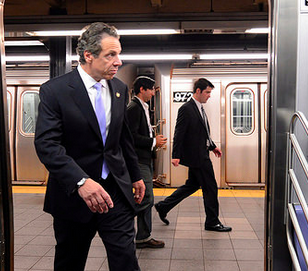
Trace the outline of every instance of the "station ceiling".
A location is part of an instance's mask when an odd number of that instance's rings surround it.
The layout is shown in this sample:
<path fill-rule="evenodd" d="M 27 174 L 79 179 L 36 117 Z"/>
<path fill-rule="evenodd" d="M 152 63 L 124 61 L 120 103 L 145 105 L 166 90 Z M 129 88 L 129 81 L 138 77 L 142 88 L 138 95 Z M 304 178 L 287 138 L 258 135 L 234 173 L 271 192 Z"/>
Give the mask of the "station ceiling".
<path fill-rule="evenodd" d="M 4 6 L 5 40 L 38 39 L 44 43 L 45 47 L 34 48 L 26 47 L 6 47 L 7 54 L 42 52 L 48 53 L 49 37 L 32 37 L 28 33 L 32 31 L 45 30 L 80 30 L 86 25 L 96 21 L 102 21 L 113 25 L 120 29 L 144 29 L 169 28 L 178 30 L 179 34 L 169 35 L 120 36 L 124 53 L 156 53 L 161 52 L 184 53 L 197 53 L 252 52 L 267 52 L 268 42 L 268 35 L 258 33 L 250 34 L 245 31 L 251 28 L 268 28 L 268 0 L 239 0 L 235 1 L 225 0 L 135 0 L 42 0 L 38 1 L 12 0 L 6 0 Z M 72 37 L 73 48 L 76 43 L 77 37 Z"/>

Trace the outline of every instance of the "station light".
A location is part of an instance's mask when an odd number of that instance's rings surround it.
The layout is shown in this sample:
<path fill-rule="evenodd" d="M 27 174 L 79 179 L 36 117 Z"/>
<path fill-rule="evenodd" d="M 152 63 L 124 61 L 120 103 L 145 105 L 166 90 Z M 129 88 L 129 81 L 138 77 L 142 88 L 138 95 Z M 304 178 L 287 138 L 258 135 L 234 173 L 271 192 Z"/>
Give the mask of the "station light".
<path fill-rule="evenodd" d="M 264 59 L 268 59 L 269 54 L 263 53 L 264 54 L 259 53 L 251 54 L 203 54 L 199 55 L 193 54 L 121 54 L 120 59 L 124 61 L 170 61 L 193 60 L 213 60 L 211 61 L 220 60 L 247 60 Z M 6 56 L 5 58 L 6 62 L 22 62 L 26 61 L 32 62 L 39 61 L 49 61 L 49 55 L 32 55 L 34 56 L 26 55 L 20 55 L 18 56 Z M 78 61 L 80 56 L 76 55 L 72 55 L 71 58 L 72 61 Z"/>
<path fill-rule="evenodd" d="M 179 34 L 180 32 L 180 30 L 170 29 L 121 29 L 117 30 L 117 31 L 119 35 L 164 35 L 175 34 Z"/>
<path fill-rule="evenodd" d="M 130 60 L 128 61 L 138 61 L 145 60 L 149 61 L 154 60 L 188 60 L 192 59 L 192 55 L 190 54 L 122 54 L 121 53 L 120 58 L 122 61 Z M 78 61 L 79 60 L 79 56 L 78 55 L 74 55 L 70 58 L 74 61 Z"/>
<path fill-rule="evenodd" d="M 122 36 L 127 35 L 165 35 L 180 34 L 182 30 L 178 29 L 117 29 L 117 33 Z M 52 31 L 32 31 L 26 32 L 28 35 L 33 36 L 80 36 L 81 34 L 84 30 L 56 30 Z M 269 33 L 269 28 L 250 28 L 252 29 L 247 29 L 246 28 L 245 33 L 250 33 L 265 34 Z M 224 33 L 223 31 L 219 30 L 215 30 L 215 34 L 220 33 Z"/>
<path fill-rule="evenodd" d="M 82 32 L 82 30 L 62 30 L 60 31 L 40 31 L 26 32 L 28 35 L 33 36 L 49 36 L 47 37 L 56 36 L 80 36 Z"/>
<path fill-rule="evenodd" d="M 172 29 L 118 29 L 117 32 L 120 35 L 161 35 L 176 34 L 180 33 L 180 30 Z M 28 35 L 33 36 L 80 36 L 84 30 L 62 30 L 60 31 L 40 31 L 26 32 Z"/>

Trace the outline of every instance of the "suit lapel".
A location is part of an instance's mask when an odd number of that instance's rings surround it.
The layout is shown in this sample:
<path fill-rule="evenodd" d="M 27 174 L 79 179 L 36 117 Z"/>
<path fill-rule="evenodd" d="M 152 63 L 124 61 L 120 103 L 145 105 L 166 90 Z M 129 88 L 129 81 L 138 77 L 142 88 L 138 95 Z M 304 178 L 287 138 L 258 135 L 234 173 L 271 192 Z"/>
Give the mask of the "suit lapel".
<path fill-rule="evenodd" d="M 112 134 L 114 129 L 118 129 L 117 123 L 116 119 L 117 119 L 119 114 L 123 113 L 118 102 L 122 99 L 123 99 L 124 94 L 119 90 L 118 89 L 116 84 L 114 80 L 107 80 L 108 85 L 110 93 L 111 99 L 111 118 L 110 122 L 109 131 L 106 140 L 106 146 L 109 140 L 109 138 L 111 134 Z"/>
<path fill-rule="evenodd" d="M 141 110 L 142 120 L 142 121 L 141 125 L 143 126 L 142 129 L 146 130 L 148 134 L 149 138 L 150 137 L 149 126 L 148 128 L 148 123 L 145 111 L 143 107 L 143 106 L 138 98 L 135 97 L 131 100 L 134 102 L 138 105 L 140 110 Z"/>
<path fill-rule="evenodd" d="M 102 141 L 102 139 L 98 123 L 97 120 L 96 115 L 90 100 L 89 96 L 81 78 L 76 68 L 72 73 L 71 80 L 69 83 L 69 85 L 71 93 L 70 93 L 73 99 L 85 117 L 88 121 L 90 125 L 93 130 Z"/>

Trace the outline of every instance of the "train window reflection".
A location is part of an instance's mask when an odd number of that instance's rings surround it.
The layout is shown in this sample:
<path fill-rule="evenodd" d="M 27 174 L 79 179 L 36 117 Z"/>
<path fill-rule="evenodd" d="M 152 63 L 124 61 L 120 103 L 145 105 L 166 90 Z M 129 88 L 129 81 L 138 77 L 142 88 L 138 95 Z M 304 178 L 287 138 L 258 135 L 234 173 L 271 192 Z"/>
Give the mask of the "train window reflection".
<path fill-rule="evenodd" d="M 22 131 L 26 134 L 33 134 L 35 131 L 36 122 L 38 113 L 38 109 L 39 97 L 38 93 L 34 92 L 25 92 L 22 98 Z"/>
<path fill-rule="evenodd" d="M 235 90 L 232 94 L 231 98 L 232 114 L 232 120 L 231 127 L 232 131 L 236 134 L 242 134 L 240 135 L 252 133 L 253 129 L 253 94 L 251 90 L 247 89 L 242 89 L 238 90 Z"/>
<path fill-rule="evenodd" d="M 7 95 L 7 99 L 8 115 L 8 129 L 10 132 L 11 123 L 10 125 L 11 119 L 11 95 L 8 91 Z"/>

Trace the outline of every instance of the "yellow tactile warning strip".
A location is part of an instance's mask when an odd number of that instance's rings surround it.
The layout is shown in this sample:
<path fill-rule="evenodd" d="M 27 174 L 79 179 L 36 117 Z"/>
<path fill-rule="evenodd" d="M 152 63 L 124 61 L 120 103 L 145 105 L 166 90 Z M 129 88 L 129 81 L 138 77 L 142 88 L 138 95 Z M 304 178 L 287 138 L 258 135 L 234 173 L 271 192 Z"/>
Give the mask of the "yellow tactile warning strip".
<path fill-rule="evenodd" d="M 263 190 L 244 190 L 236 189 L 238 190 L 232 189 L 219 189 L 218 194 L 219 197 L 254 197 L 261 198 L 265 196 L 265 191 Z M 46 190 L 46 186 L 13 186 L 13 193 L 45 193 Z M 154 195 L 157 196 L 168 196 L 172 194 L 176 189 L 174 188 L 154 188 Z M 191 196 L 197 196 L 202 197 L 202 190 L 200 189 Z"/>
<path fill-rule="evenodd" d="M 223 189 L 219 189 L 218 194 L 219 197 L 256 197 L 260 198 L 265 196 L 265 191 L 263 190 L 243 190 Z M 157 196 L 168 196 L 173 193 L 176 189 L 172 188 L 154 188 L 154 195 Z M 200 188 L 198 191 L 191 195 L 193 196 L 197 196 L 202 197 L 202 191 Z"/>
<path fill-rule="evenodd" d="M 46 186 L 14 186 L 12 187 L 13 193 L 37 193 L 41 194 L 46 192 Z"/>

